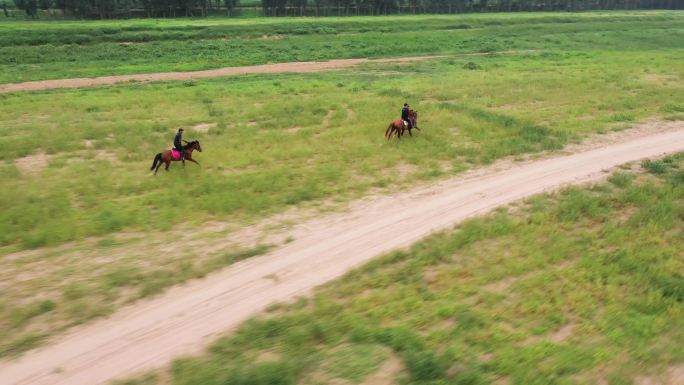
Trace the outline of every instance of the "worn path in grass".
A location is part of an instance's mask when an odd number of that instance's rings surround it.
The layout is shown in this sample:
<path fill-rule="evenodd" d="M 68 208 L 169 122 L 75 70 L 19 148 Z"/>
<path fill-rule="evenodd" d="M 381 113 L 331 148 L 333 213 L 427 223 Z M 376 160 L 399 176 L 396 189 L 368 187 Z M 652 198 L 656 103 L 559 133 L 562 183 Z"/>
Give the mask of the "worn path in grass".
<path fill-rule="evenodd" d="M 209 70 L 182 72 L 172 72 L 126 75 L 85 78 L 63 79 L 25 82 L 0 85 L 0 93 L 43 90 L 62 88 L 75 88 L 117 84 L 127 82 L 140 82 L 188 80 L 252 74 L 283 73 L 287 72 L 302 73 L 342 68 L 367 63 L 396 63 L 429 60 L 440 56 L 421 56 L 413 57 L 378 59 L 373 60 L 365 58 L 353 59 L 342 59 L 319 62 L 297 62 L 234 67 L 227 67 Z"/>
<path fill-rule="evenodd" d="M 108 76 L 89 78 L 59 79 L 6 84 L 0 84 L 0 93 L 31 91 L 65 88 L 77 88 L 98 86 L 129 82 L 142 82 L 188 80 L 255 74 L 280 73 L 304 73 L 343 68 L 368 63 L 393 63 L 412 62 L 428 60 L 444 57 L 445 56 L 419 56 L 411 57 L 376 59 L 361 58 L 355 59 L 341 59 L 319 62 L 297 62 L 223 68 L 198 71 L 153 73 L 129 75 Z M 522 50 L 520 51 L 509 51 L 485 53 L 477 53 L 463 54 L 454 56 L 481 56 L 495 53 L 500 54 L 533 52 L 535 50 Z"/>
<path fill-rule="evenodd" d="M 288 300 L 303 294 L 382 253 L 414 243 L 432 232 L 448 228 L 468 217 L 486 212 L 498 206 L 565 185 L 601 179 L 609 168 L 628 162 L 684 150 L 684 121 L 663 123 L 664 131 L 621 135 L 620 140 L 596 141 L 590 148 L 566 155 L 519 164 L 491 167 L 468 175 L 396 195 L 380 197 L 357 203 L 347 213 L 330 215 L 299 225 L 302 234 L 290 243 L 263 256 L 240 262 L 205 279 L 169 290 L 165 295 L 127 308 L 108 319 L 75 330 L 56 343 L 26 354 L 22 359 L 0 364 L 0 384 L 92 385 L 163 365 L 178 355 L 198 352 L 219 333 L 229 330 L 275 301 Z"/>

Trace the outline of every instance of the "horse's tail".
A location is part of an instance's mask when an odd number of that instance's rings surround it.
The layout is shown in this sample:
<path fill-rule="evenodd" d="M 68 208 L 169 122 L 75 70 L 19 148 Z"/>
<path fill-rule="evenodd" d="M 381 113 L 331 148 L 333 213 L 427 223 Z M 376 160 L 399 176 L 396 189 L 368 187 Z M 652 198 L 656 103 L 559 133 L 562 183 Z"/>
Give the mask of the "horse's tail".
<path fill-rule="evenodd" d="M 152 165 L 150 169 L 150 170 L 154 170 L 158 162 L 161 162 L 162 155 L 161 153 L 157 153 L 155 157 Z"/>
<path fill-rule="evenodd" d="M 390 136 L 391 136 L 391 132 L 393 125 L 393 123 L 390 123 L 385 133 L 385 137 L 389 140 Z"/>

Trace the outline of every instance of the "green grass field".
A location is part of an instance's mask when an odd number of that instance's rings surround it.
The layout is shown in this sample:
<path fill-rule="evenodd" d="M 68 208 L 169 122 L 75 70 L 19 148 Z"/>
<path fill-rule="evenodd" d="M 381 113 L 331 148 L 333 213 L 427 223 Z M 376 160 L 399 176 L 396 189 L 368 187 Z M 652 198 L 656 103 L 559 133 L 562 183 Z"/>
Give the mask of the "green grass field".
<path fill-rule="evenodd" d="M 242 325 L 236 332 L 214 343 L 205 357 L 178 359 L 170 369 L 171 383 L 178 385 L 203 384 L 371 384 L 378 371 L 390 376 L 383 383 L 418 384 L 499 384 L 524 385 L 583 384 L 675 384 L 679 380 L 667 380 L 672 370 L 684 368 L 684 259 L 684 239 L 682 229 L 684 214 L 684 154 L 644 164 L 645 172 L 617 171 L 604 183 L 590 187 L 571 187 L 557 194 L 537 196 L 483 218 L 469 220 L 452 231 L 438 234 L 405 250 L 386 255 L 318 290 L 314 296 L 289 305 L 277 305 Z M 155 375 L 124 384 L 155 384 Z"/>
<path fill-rule="evenodd" d="M 450 16 L 417 16 L 364 18 L 335 18 L 249 19 L 166 20 L 13 22 L 0 20 L 0 45 L 4 53 L 0 57 L 0 83 L 47 79 L 167 71 L 185 71 L 230 66 L 340 58 L 400 56 L 451 53 L 482 52 L 518 49 L 617 51 L 679 49 L 684 36 L 681 27 L 684 17 L 681 12 L 604 12 L 573 14 L 493 14 Z"/>
<path fill-rule="evenodd" d="M 479 15 L 415 18 L 426 23 L 425 29 L 413 32 L 419 51 L 392 54 L 451 52 L 447 57 L 421 63 L 373 65 L 324 73 L 249 76 L 198 81 L 124 85 L 100 88 L 0 94 L 0 175 L 5 189 L 0 197 L 0 355 L 16 354 L 73 325 L 113 312 L 120 306 L 265 250 L 272 244 L 203 253 L 179 243 L 178 233 L 202 233 L 206 223 L 229 223 L 235 228 L 294 208 L 328 209 L 376 191 L 391 191 L 423 181 L 446 177 L 499 159 L 555 150 L 588 134 L 624 128 L 645 118 L 684 120 L 683 13 L 650 12 L 646 13 L 592 13 L 573 15 Z M 263 34 L 273 34 L 270 23 L 321 28 L 334 24 L 341 33 L 334 40 L 315 34 L 287 36 L 280 40 L 265 40 L 270 44 L 293 44 L 289 39 L 301 39 L 314 54 L 317 41 L 336 44 L 360 37 L 374 45 L 372 32 L 360 32 L 359 25 L 387 28 L 395 18 L 351 19 L 312 20 L 242 21 L 163 21 L 168 27 L 217 24 L 221 28 L 264 28 Z M 80 71 L 116 73 L 122 68 L 84 54 L 73 66 L 50 62 L 51 49 L 82 49 L 95 52 L 103 42 L 67 47 L 57 40 L 49 46 L 6 45 L 7 52 L 47 52 L 43 62 L 23 68 L 29 79 L 70 76 Z M 178 126 L 187 127 L 186 138 L 200 140 L 205 151 L 196 156 L 204 167 L 174 165 L 170 172 L 151 177 L 149 170 L 154 154 L 168 147 Z M 150 21 L 2 23 L 9 36 L 19 36 L 21 30 L 64 30 L 55 40 L 87 28 L 120 24 L 148 29 Z M 421 132 L 406 141 L 386 143 L 382 135 L 389 121 L 396 118 L 404 100 L 419 109 Z M 461 51 L 532 49 L 537 51 L 471 56 L 457 54 Z M 164 60 L 152 62 L 143 49 L 140 56 L 130 55 L 151 70 L 164 69 Z M 382 34 L 382 39 L 401 41 L 406 32 L 392 30 Z M 267 44 L 245 32 L 245 45 Z M 477 28 L 445 30 L 446 25 L 477 24 Z M 176 44 L 183 54 L 192 51 L 170 40 L 144 44 Z M 218 239 L 231 230 L 200 236 Z M 445 38 L 453 41 L 451 48 L 439 51 Z M 75 73 L 51 73 L 50 66 Z M 3 66 L 3 76 L 17 69 Z M 169 245 L 182 252 L 163 251 Z M 134 66 L 122 72 L 142 70 Z M 191 44 L 210 44 L 209 39 Z"/>
<path fill-rule="evenodd" d="M 384 187 L 409 179 L 429 179 L 508 156 L 559 148 L 570 139 L 653 116 L 680 118 L 684 110 L 681 66 L 675 66 L 683 51 L 594 53 L 577 52 L 539 53 L 446 59 L 416 64 L 384 66 L 312 75 L 275 75 L 91 89 L 0 95 L 0 159 L 4 160 L 0 172 L 8 191 L 1 196 L 0 244 L 10 249 L 39 247 L 129 229 L 167 229 L 180 222 L 272 214 L 301 202 L 356 197 L 374 187 Z M 197 156 L 204 168 L 190 164 L 185 171 L 175 164 L 170 174 L 151 178 L 147 173 L 155 153 L 168 147 L 178 126 L 188 127 L 187 137 L 199 139 L 206 150 Z M 382 135 L 388 122 L 395 118 L 403 101 L 409 101 L 419 110 L 424 131 L 400 145 L 386 143 Z M 407 176 L 396 175 L 391 170 L 406 163 L 416 169 Z M 191 127 L 203 123 L 214 126 L 201 133 Z M 41 156 L 47 168 L 30 161 Z M 480 69 L 464 69 L 470 62 Z"/>

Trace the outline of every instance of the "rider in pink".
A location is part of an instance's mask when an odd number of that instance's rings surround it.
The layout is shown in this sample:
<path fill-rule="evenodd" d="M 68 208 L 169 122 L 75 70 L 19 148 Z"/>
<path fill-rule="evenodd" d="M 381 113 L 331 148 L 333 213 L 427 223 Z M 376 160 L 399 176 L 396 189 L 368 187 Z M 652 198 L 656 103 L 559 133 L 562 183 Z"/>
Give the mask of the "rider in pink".
<path fill-rule="evenodd" d="M 182 140 L 183 128 L 179 128 L 178 132 L 175 137 L 174 140 L 174 148 L 179 152 L 180 158 L 182 161 L 184 158 L 184 151 L 182 143 Z"/>

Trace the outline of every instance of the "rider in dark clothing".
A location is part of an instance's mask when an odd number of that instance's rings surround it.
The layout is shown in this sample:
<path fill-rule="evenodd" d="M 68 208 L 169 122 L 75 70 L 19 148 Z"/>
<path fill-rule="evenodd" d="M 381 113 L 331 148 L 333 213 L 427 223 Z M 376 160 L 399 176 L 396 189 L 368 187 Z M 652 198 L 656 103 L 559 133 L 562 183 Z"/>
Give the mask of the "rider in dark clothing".
<path fill-rule="evenodd" d="M 409 106 L 407 103 L 405 103 L 402 109 L 401 114 L 401 119 L 407 122 L 409 128 L 412 128 L 412 123 L 409 116 L 410 107 Z"/>
<path fill-rule="evenodd" d="M 185 155 L 185 152 L 183 148 L 182 141 L 183 128 L 179 128 L 178 132 L 175 137 L 174 140 L 174 145 L 175 149 L 179 151 L 181 160 L 183 160 Z"/>

